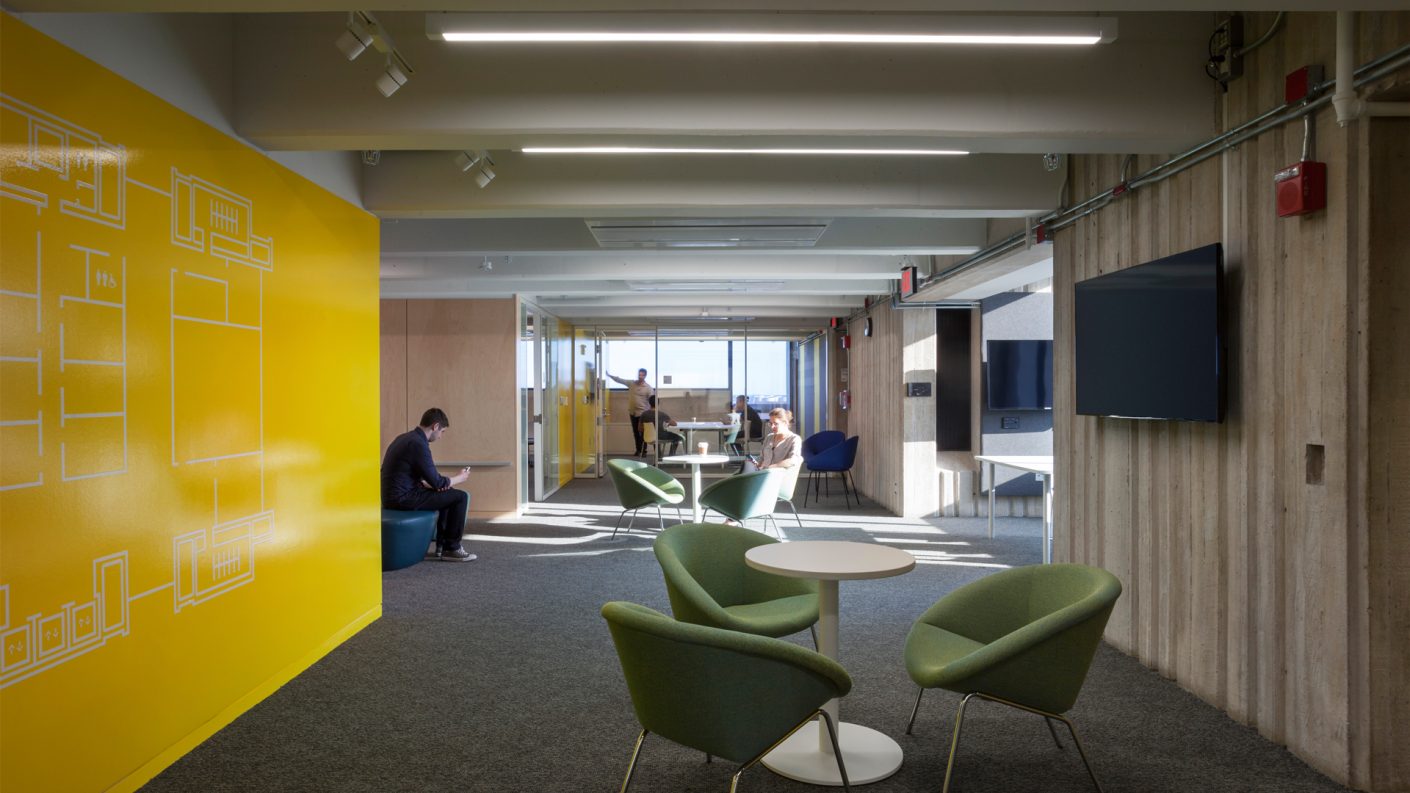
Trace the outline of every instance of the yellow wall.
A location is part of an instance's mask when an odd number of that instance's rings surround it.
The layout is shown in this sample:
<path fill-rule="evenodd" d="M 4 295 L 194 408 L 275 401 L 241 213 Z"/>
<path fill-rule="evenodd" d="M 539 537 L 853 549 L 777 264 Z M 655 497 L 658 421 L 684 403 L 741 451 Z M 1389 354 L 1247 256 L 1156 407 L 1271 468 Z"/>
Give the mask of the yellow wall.
<path fill-rule="evenodd" d="M 558 406 L 557 410 L 559 458 L 558 476 L 560 487 L 572 480 L 574 472 L 574 409 L 573 405 L 574 383 L 574 368 L 573 327 L 561 319 L 549 324 L 551 343 L 555 349 L 554 361 L 557 373 L 554 390 Z"/>
<path fill-rule="evenodd" d="M 380 613 L 377 513 L 377 228 L 375 219 L 14 20 L 0 15 L 0 470 L 0 787 L 7 791 L 132 789 Z"/>
<path fill-rule="evenodd" d="M 574 449 L 574 474 L 587 474 L 596 463 L 596 404 L 593 400 L 595 392 L 595 379 L 599 376 L 594 368 L 595 352 L 594 331 L 580 328 L 574 330 L 574 361 L 572 391 L 573 395 Z"/>

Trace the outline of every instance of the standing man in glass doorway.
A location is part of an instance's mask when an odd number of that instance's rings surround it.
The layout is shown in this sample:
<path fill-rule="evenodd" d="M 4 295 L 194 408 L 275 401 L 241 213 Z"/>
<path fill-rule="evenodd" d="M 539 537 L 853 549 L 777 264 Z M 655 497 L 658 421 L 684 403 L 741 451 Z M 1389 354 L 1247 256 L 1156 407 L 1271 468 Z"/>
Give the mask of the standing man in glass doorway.
<path fill-rule="evenodd" d="M 635 456 L 646 456 L 646 446 L 641 427 L 641 415 L 650 408 L 649 400 L 656 392 L 646 381 L 648 371 L 643 368 L 638 370 L 638 375 L 635 381 L 609 374 L 609 378 L 627 387 L 628 393 L 629 415 L 636 447 L 634 452 Z"/>

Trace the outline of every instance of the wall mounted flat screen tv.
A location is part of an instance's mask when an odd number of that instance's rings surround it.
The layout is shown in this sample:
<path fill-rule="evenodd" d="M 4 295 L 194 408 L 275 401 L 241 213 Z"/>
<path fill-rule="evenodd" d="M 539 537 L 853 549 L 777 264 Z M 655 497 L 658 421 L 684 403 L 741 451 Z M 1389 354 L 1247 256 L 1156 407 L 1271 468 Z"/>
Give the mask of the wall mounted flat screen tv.
<path fill-rule="evenodd" d="M 1227 378 L 1222 249 L 1217 243 L 1076 283 L 1074 301 L 1076 413 L 1101 416 L 1218 422 L 1223 420 Z"/>
<path fill-rule="evenodd" d="M 989 340 L 986 345 L 988 406 L 990 410 L 1039 410 L 1052 408 L 1053 380 L 1052 372 L 1053 346 L 1051 340 Z"/>

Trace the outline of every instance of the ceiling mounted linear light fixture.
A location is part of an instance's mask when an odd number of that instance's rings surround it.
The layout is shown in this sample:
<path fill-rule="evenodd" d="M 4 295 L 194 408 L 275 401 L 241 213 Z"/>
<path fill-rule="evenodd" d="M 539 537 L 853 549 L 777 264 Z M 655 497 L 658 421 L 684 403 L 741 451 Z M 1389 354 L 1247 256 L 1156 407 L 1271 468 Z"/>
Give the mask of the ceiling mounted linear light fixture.
<path fill-rule="evenodd" d="M 874 156 L 963 156 L 971 153 L 963 150 L 933 149 L 876 149 L 854 148 L 746 148 L 658 147 L 585 146 L 581 147 L 526 147 L 519 150 L 526 154 L 596 154 L 603 155 L 644 154 L 765 155 L 793 155 L 798 156 L 821 155 Z"/>
<path fill-rule="evenodd" d="M 495 43 L 741 43 L 975 45 L 1022 45 L 1077 46 L 1109 43 L 1117 37 L 1117 23 L 1113 17 L 981 17 L 943 15 L 743 13 L 732 14 L 704 13 L 643 14 L 615 12 L 595 13 L 479 13 L 451 12 L 426 14 L 427 37 L 450 42 Z"/>

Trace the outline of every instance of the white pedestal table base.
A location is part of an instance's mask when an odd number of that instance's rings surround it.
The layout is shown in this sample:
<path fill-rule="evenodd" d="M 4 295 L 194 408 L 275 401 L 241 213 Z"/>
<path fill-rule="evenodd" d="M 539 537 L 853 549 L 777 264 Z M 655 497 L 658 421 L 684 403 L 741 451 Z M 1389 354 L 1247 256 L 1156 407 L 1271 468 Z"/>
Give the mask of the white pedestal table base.
<path fill-rule="evenodd" d="M 787 778 L 806 783 L 840 787 L 842 782 L 822 721 L 815 720 L 802 728 L 760 762 L 771 771 Z M 888 778 L 900 768 L 903 758 L 902 749 L 896 741 L 876 730 L 855 723 L 842 723 L 839 732 L 839 742 L 851 785 L 872 783 Z M 819 740 L 829 745 L 826 753 L 819 750 Z"/>

